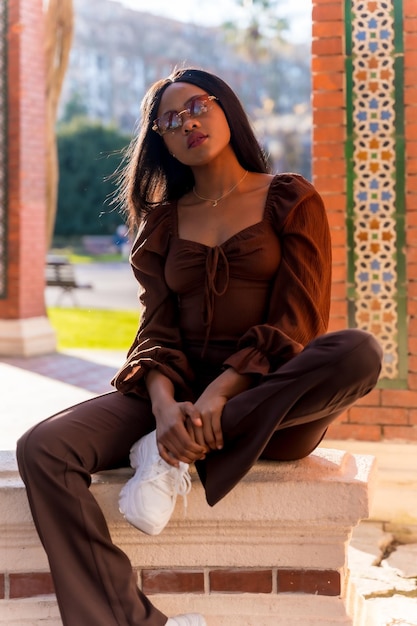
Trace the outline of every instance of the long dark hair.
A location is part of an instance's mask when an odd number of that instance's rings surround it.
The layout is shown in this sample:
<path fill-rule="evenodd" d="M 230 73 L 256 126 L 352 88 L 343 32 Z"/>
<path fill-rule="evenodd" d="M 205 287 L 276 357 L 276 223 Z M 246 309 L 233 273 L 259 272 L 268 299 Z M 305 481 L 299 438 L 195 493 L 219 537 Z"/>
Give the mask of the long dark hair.
<path fill-rule="evenodd" d="M 241 166 L 250 171 L 263 173 L 268 172 L 267 159 L 254 134 L 246 114 L 238 98 L 231 88 L 220 78 L 208 72 L 198 69 L 186 68 L 176 70 L 168 77 L 154 83 L 142 99 L 140 130 L 128 149 L 125 162 L 127 163 L 120 177 L 120 196 L 131 224 L 136 224 L 159 203 L 177 199 L 193 188 L 194 177 L 190 167 L 181 163 L 170 154 L 162 138 L 152 130 L 153 121 L 157 115 L 162 96 L 169 85 L 176 82 L 187 82 L 195 85 L 217 98 L 219 106 L 223 109 L 230 129 L 231 137 L 230 143 Z"/>

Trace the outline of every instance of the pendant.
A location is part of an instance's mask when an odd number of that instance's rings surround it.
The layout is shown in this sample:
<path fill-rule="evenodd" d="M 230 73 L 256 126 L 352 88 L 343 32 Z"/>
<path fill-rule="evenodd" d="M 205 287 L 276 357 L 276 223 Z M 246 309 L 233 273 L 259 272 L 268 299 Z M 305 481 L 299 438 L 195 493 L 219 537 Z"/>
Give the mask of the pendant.
<path fill-rule="evenodd" d="M 215 207 L 216 207 L 218 203 L 217 199 L 216 202 L 215 200 L 212 206 Z"/>

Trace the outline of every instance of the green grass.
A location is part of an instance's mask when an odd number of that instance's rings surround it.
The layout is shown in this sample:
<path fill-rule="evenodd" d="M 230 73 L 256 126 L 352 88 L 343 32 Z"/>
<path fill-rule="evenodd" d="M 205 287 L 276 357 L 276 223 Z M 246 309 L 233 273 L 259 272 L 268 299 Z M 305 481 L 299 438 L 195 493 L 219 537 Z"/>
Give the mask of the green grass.
<path fill-rule="evenodd" d="M 51 308 L 47 311 L 52 326 L 57 334 L 58 349 L 75 348 L 82 348 L 116 350 L 128 350 L 136 334 L 138 326 L 138 311 L 123 311 L 64 308 Z"/>
<path fill-rule="evenodd" d="M 123 259 L 119 253 L 110 253 L 94 255 L 76 251 L 70 247 L 66 248 L 52 248 L 49 254 L 66 257 L 71 263 L 76 264 L 105 263 L 126 262 L 126 259 Z"/>

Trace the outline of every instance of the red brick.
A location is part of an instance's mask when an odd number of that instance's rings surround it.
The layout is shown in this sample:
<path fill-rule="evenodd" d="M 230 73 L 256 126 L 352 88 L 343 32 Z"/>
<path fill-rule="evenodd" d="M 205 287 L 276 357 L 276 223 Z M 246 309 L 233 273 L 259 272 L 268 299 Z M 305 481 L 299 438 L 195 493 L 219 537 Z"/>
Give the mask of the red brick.
<path fill-rule="evenodd" d="M 346 218 L 345 214 L 341 211 L 328 211 L 328 203 L 326 199 L 325 205 L 327 210 L 327 214 L 328 220 L 331 230 L 338 229 L 342 229 L 346 231 Z"/>
<path fill-rule="evenodd" d="M 338 264 L 334 263 L 333 265 L 332 272 L 332 277 L 333 281 L 337 282 L 346 281 L 346 274 L 347 270 L 346 263 Z"/>
<path fill-rule="evenodd" d="M 409 372 L 407 378 L 407 384 L 410 390 L 416 390 L 417 388 L 417 374 Z"/>
<path fill-rule="evenodd" d="M 340 37 L 331 37 L 329 38 L 323 38 L 313 39 L 312 44 L 311 50 L 313 55 L 326 55 L 330 56 L 337 55 L 341 55 L 343 52 L 343 39 Z"/>
<path fill-rule="evenodd" d="M 341 587 L 340 572 L 332 570 L 302 570 L 280 569 L 277 572 L 277 578 L 278 592 L 286 593 L 287 592 L 302 593 L 332 596 L 338 596 L 341 592 Z"/>
<path fill-rule="evenodd" d="M 323 5 L 335 5 L 340 0 L 312 0 L 312 5 L 313 7 Z"/>
<path fill-rule="evenodd" d="M 260 570 L 246 570 L 238 568 L 239 569 L 222 569 L 218 570 L 214 569 L 209 572 L 210 592 L 237 593 L 272 593 L 272 570 L 268 569 Z"/>
<path fill-rule="evenodd" d="M 142 589 L 145 594 L 166 593 L 204 593 L 204 573 L 201 571 L 175 570 L 147 570 L 142 570 Z"/>
<path fill-rule="evenodd" d="M 8 276 L 10 288 L 6 298 L 0 304 L 0 316 L 7 319 L 45 316 L 44 289 L 45 227 L 46 216 L 45 181 L 45 160 L 38 156 L 45 153 L 45 89 L 43 55 L 44 40 L 42 3 L 29 0 L 9 3 L 8 64 L 8 138 L 9 158 L 8 195 L 9 199 L 8 224 L 8 246 L 10 253 L 8 260 Z"/>
<path fill-rule="evenodd" d="M 336 21 L 323 21 L 319 22 L 317 21 L 313 22 L 312 29 L 312 34 L 313 38 L 326 38 L 338 36 L 339 37 L 344 37 L 345 26 L 341 19 Z"/>
<path fill-rule="evenodd" d="M 331 292 L 332 296 L 332 300 L 342 300 L 344 303 L 346 300 L 346 287 L 345 283 L 336 283 L 332 282 L 332 288 Z"/>
<path fill-rule="evenodd" d="M 344 256 L 346 253 L 346 229 L 333 229 L 331 233 L 332 244 L 335 250 L 337 249 L 341 250 Z"/>
<path fill-rule="evenodd" d="M 331 314 L 329 322 L 329 329 L 328 327 L 329 332 L 333 332 L 342 330 L 346 329 L 347 325 L 347 316 L 343 317 L 333 317 Z"/>
<path fill-rule="evenodd" d="M 335 228 L 331 227 L 332 250 L 333 266 L 339 266 L 341 265 L 346 266 L 347 261 L 346 240 L 346 229 L 342 228 Z"/>
<path fill-rule="evenodd" d="M 417 51 L 408 51 L 404 56 L 404 64 L 405 68 L 410 68 L 412 69 L 416 67 L 417 59 Z"/>
<path fill-rule="evenodd" d="M 417 264 L 417 246 L 408 246 L 407 251 L 407 265 L 409 270 L 408 274 L 411 276 L 416 276 L 417 278 L 417 274 L 412 271 L 415 267 Z M 408 232 L 412 230 L 413 230 L 411 226 L 408 221 L 407 233 Z M 411 239 L 411 237 L 407 237 L 407 239 Z"/>
<path fill-rule="evenodd" d="M 356 407 L 361 406 L 378 406 L 381 404 L 381 400 L 382 390 L 380 389 L 373 389 L 371 392 L 356 401 L 355 405 Z"/>
<path fill-rule="evenodd" d="M 336 300 L 332 300 L 331 305 L 331 311 L 333 316 L 343 317 L 346 314 L 347 310 L 347 302 L 345 301 L 340 302 Z"/>
<path fill-rule="evenodd" d="M 343 73 L 339 72 L 330 72 L 328 73 L 317 73 L 312 76 L 312 85 L 313 91 L 340 91 L 344 89 L 345 83 L 345 77 Z M 316 119 L 314 123 L 317 123 Z"/>
<path fill-rule="evenodd" d="M 345 60 L 343 55 L 325 56 L 322 55 L 318 56 L 313 56 L 311 63 L 312 74 L 313 78 L 316 73 L 339 72 L 344 72 L 345 66 Z"/>
<path fill-rule="evenodd" d="M 408 359 L 408 363 L 409 371 L 417 373 L 417 355 L 409 355 Z"/>
<path fill-rule="evenodd" d="M 417 50 L 417 32 L 409 33 L 411 32 L 405 32 L 404 35 L 404 46 L 407 51 L 410 50 Z"/>
<path fill-rule="evenodd" d="M 342 193 L 346 187 L 346 178 L 340 175 L 337 177 L 329 177 L 315 176 L 315 185 L 320 194 L 322 188 L 330 191 Z"/>
<path fill-rule="evenodd" d="M 346 176 L 346 161 L 339 159 L 335 159 L 332 161 L 329 159 L 320 159 L 320 161 L 316 161 L 314 169 L 315 176 Z M 329 132 L 331 132 L 332 127 L 329 125 Z"/>
<path fill-rule="evenodd" d="M 337 125 L 341 126 L 346 124 L 346 120 L 345 111 L 338 109 L 324 110 L 316 109 L 314 113 L 313 127 L 320 126 L 332 126 Z M 314 152 L 314 145 L 313 150 Z"/>
<path fill-rule="evenodd" d="M 410 141 L 406 143 L 406 153 L 409 159 L 410 158 L 417 158 L 417 142 L 413 141 Z"/>
<path fill-rule="evenodd" d="M 414 84 L 413 86 L 408 86 L 404 91 L 404 102 L 406 105 L 410 104 L 414 106 L 417 100 L 417 88 Z"/>
<path fill-rule="evenodd" d="M 408 159 L 406 163 L 406 173 L 409 174 L 417 174 L 417 160 L 415 159 Z"/>
<path fill-rule="evenodd" d="M 349 410 L 349 422 L 358 424 L 381 425 L 385 424 L 396 425 L 408 425 L 408 414 L 406 408 L 384 408 L 383 406 L 371 407 L 358 407 L 356 405 Z"/>
<path fill-rule="evenodd" d="M 417 316 L 417 301 L 415 300 L 408 300 L 407 305 L 407 311 L 408 315 L 412 315 Z"/>
<path fill-rule="evenodd" d="M 408 348 L 410 353 L 413 354 L 417 354 L 417 338 L 413 337 L 409 337 L 408 340 Z"/>
<path fill-rule="evenodd" d="M 345 211 L 346 207 L 346 197 L 345 193 L 331 193 L 323 192 L 324 199 L 326 208 L 328 212 L 333 212 L 337 213 L 342 216 L 345 221 L 346 215 Z M 313 166 L 314 168 L 314 161 Z"/>
<path fill-rule="evenodd" d="M 312 102 L 313 114 L 315 109 L 342 109 L 345 105 L 345 97 L 343 91 L 316 92 L 313 93 Z M 332 143 L 337 142 L 329 135 L 327 139 Z"/>
<path fill-rule="evenodd" d="M 344 142 L 346 138 L 346 131 L 345 127 L 340 125 L 334 126 L 315 126 L 313 129 L 313 143 L 316 142 L 325 143 L 331 140 L 331 142 Z M 343 170 L 344 174 L 346 170 L 346 164 L 344 163 Z M 316 170 L 315 174 L 317 177 L 318 173 Z"/>
<path fill-rule="evenodd" d="M 412 211 L 411 209 L 407 211 L 407 215 L 405 217 L 406 224 L 407 228 L 407 232 L 410 227 L 416 227 L 417 225 L 417 211 Z M 414 275 L 417 276 L 417 274 Z"/>
<path fill-rule="evenodd" d="M 387 406 L 406 407 L 417 406 L 417 392 L 413 391 L 406 390 L 384 389 L 382 391 L 382 405 Z"/>
<path fill-rule="evenodd" d="M 417 282 L 415 281 L 409 281 L 408 284 L 408 290 L 407 288 L 408 293 L 408 297 L 415 298 L 417 297 Z"/>
<path fill-rule="evenodd" d="M 5 576 L 4 574 L 0 574 L 0 599 L 4 599 L 5 597 Z"/>
<path fill-rule="evenodd" d="M 383 434 L 384 438 L 388 440 L 409 441 L 417 441 L 417 426 L 383 426 Z"/>
<path fill-rule="evenodd" d="M 332 423 L 328 430 L 327 437 L 331 439 L 339 439 L 343 440 L 352 439 L 360 441 L 375 441 L 373 442 L 381 441 L 382 435 L 381 427 L 377 425 L 349 424 L 342 423 L 344 424 Z"/>
<path fill-rule="evenodd" d="M 49 572 L 36 572 L 32 573 L 12 573 L 9 575 L 10 591 L 10 599 L 23 598 L 27 598 L 42 595 L 49 595 L 54 593 L 54 588 L 51 576 Z"/>
<path fill-rule="evenodd" d="M 417 409 L 410 409 L 409 414 L 409 421 L 411 426 L 416 427 L 417 427 Z"/>
<path fill-rule="evenodd" d="M 415 0 L 403 0 L 403 12 L 404 16 L 409 17 L 417 17 L 417 6 L 415 2 Z"/>
<path fill-rule="evenodd" d="M 312 13 L 313 23 L 318 22 L 322 22 L 343 21 L 343 3 L 340 1 L 335 3 L 328 3 L 322 4 L 314 3 Z"/>
<path fill-rule="evenodd" d="M 338 159 L 344 158 L 344 149 L 343 145 L 334 144 L 327 141 L 322 143 L 313 145 L 313 150 L 312 155 L 314 159 L 330 159 L 334 158 L 340 160 Z M 315 173 L 313 168 L 313 179 L 314 181 Z M 333 111 L 328 110 L 330 114 Z"/>

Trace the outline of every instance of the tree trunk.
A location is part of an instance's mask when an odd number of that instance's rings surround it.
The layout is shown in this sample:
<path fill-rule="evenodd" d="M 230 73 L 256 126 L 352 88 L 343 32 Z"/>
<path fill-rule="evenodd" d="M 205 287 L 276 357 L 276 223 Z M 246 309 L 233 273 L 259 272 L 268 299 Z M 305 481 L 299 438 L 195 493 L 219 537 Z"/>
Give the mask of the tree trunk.
<path fill-rule="evenodd" d="M 56 122 L 58 105 L 66 70 L 68 65 L 73 33 L 73 0 L 48 0 L 45 12 L 45 49 L 46 71 L 46 131 L 47 135 L 46 142 L 46 153 L 47 187 L 46 191 L 47 211 L 46 231 L 48 248 L 51 245 L 56 217 L 59 173 L 56 134 Z"/>

